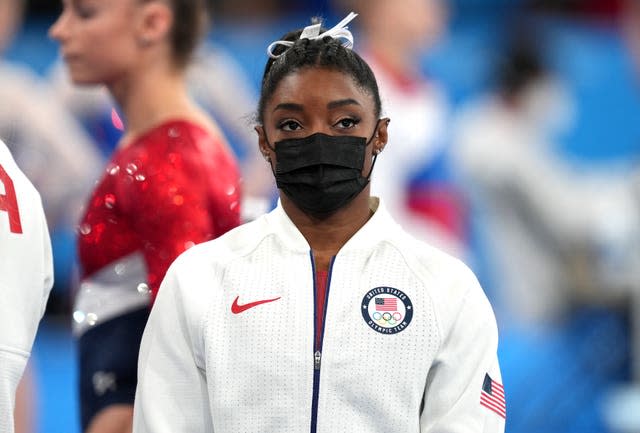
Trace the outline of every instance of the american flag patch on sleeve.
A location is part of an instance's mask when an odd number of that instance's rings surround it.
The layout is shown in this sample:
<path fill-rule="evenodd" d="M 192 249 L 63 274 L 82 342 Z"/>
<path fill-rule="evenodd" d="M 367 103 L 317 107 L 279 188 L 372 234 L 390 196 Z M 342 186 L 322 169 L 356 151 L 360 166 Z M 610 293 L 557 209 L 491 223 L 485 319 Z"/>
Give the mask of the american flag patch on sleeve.
<path fill-rule="evenodd" d="M 486 373 L 482 387 L 480 400 L 480 404 L 494 412 L 506 420 L 506 403 L 503 385 L 491 379 L 491 377 Z"/>

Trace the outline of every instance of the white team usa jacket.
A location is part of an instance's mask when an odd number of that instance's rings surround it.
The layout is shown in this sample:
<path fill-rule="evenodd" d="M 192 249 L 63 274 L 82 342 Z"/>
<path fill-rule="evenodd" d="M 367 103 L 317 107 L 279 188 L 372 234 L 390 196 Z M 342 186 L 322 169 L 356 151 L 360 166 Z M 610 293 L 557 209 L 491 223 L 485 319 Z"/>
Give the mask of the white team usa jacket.
<path fill-rule="evenodd" d="M 53 284 L 53 265 L 51 241 L 40 195 L 29 180 L 19 168 L 5 144 L 0 139 L 0 433 L 14 433 L 14 419 L 15 393 L 28 361 L 36 335 L 39 323 L 44 313 L 51 288 Z"/>
<path fill-rule="evenodd" d="M 374 215 L 346 244 L 333 260 L 328 276 L 326 306 L 319 342 L 315 342 L 314 269 L 309 245 L 281 207 L 216 239 L 189 249 L 173 263 L 162 284 L 142 340 L 133 432 L 174 433 L 198 432 L 233 433 L 249 432 L 310 433 L 427 433 L 503 432 L 506 412 L 497 355 L 497 329 L 492 308 L 472 272 L 459 261 L 408 236 L 380 205 Z"/>

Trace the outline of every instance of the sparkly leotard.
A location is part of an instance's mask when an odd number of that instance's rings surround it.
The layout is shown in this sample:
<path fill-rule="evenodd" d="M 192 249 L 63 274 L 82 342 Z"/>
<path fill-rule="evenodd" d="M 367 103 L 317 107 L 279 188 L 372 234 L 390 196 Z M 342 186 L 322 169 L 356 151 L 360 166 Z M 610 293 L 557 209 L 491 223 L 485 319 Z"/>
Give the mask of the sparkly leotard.
<path fill-rule="evenodd" d="M 239 169 L 231 152 L 222 141 L 201 127 L 188 121 L 175 120 L 166 122 L 142 135 L 129 145 L 115 152 L 102 178 L 94 190 L 79 228 L 78 250 L 81 267 L 81 285 L 77 295 L 74 316 L 77 334 L 94 325 L 149 303 L 149 292 L 154 299 L 167 268 L 177 256 L 192 245 L 217 237 L 240 223 Z"/>

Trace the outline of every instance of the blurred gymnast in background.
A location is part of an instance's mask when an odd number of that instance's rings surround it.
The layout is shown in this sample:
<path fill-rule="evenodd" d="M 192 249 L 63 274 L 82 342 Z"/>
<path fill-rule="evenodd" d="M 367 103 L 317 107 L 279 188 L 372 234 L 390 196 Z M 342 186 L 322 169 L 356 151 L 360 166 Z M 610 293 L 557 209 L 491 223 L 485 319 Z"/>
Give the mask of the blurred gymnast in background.
<path fill-rule="evenodd" d="M 27 67 L 7 60 L 0 57 L 0 136 L 11 151 L 17 163 L 41 194 L 52 238 L 56 273 L 56 284 L 54 295 L 60 289 L 62 295 L 68 294 L 74 257 L 73 244 L 77 222 L 84 202 L 93 185 L 103 161 L 92 140 L 72 114 L 59 102 L 50 86 Z M 14 35 L 20 26 L 24 7 L 24 0 L 1 0 L 0 5 L 0 55 L 10 46 Z"/>
<path fill-rule="evenodd" d="M 25 0 L 0 0 L 0 102 L 0 137 L 9 149 L 18 166 L 40 193 L 51 239 L 56 279 L 47 313 L 66 313 L 68 296 L 70 289 L 75 258 L 75 232 L 82 207 L 103 162 L 91 138 L 73 116 L 57 99 L 52 88 L 25 65 L 8 60 L 5 56 L 21 26 L 25 5 Z M 16 398 L 16 431 L 20 433 L 31 432 L 37 423 L 32 408 L 36 384 L 32 378 L 31 369 L 27 366 Z"/>
<path fill-rule="evenodd" d="M 81 284 L 75 298 L 74 332 L 78 339 L 82 430 L 94 433 L 131 431 L 132 413 L 139 342 L 149 313 L 149 308 L 167 268 L 177 255 L 197 243 L 219 236 L 239 224 L 240 207 L 239 174 L 236 161 L 216 123 L 191 100 L 185 82 L 185 71 L 206 27 L 205 1 L 118 0 L 78 1 L 64 0 L 62 13 L 50 29 L 50 36 L 58 41 L 71 78 L 75 84 L 104 84 L 123 113 L 124 133 L 89 201 L 79 229 L 78 248 L 81 271 Z"/>
<path fill-rule="evenodd" d="M 240 163 L 242 174 L 242 221 L 250 220 L 267 210 L 274 204 L 275 188 L 271 174 L 264 164 L 254 145 L 255 135 L 250 123 L 257 98 L 250 77 L 227 47 L 221 45 L 210 37 L 205 37 L 203 43 L 195 50 L 186 72 L 187 86 L 189 93 L 202 108 L 215 118 L 218 125 L 225 134 Z M 102 86 L 79 86 L 73 83 L 62 61 L 58 61 L 48 70 L 47 77 L 60 103 L 69 109 L 81 122 L 94 138 L 103 153 L 109 154 L 122 135 L 122 124 L 119 114 L 107 89 Z M 211 77 L 211 71 L 215 71 L 215 77 Z"/>
<path fill-rule="evenodd" d="M 462 107 L 454 124 L 452 155 L 456 170 L 486 233 L 485 261 L 489 264 L 497 296 L 504 304 L 512 325 L 531 327 L 555 325 L 579 305 L 616 303 L 627 286 L 634 285 L 636 249 L 629 241 L 634 238 L 640 223 L 640 214 L 635 207 L 631 182 L 623 172 L 618 173 L 613 164 L 603 169 L 572 164 L 559 150 L 559 138 L 572 124 L 576 115 L 575 103 L 567 85 L 546 62 L 542 43 L 543 29 L 532 22 L 520 19 L 517 28 L 507 33 L 509 42 L 496 69 L 495 88 Z M 610 258 L 605 258 L 604 251 L 612 252 Z"/>
<path fill-rule="evenodd" d="M 409 232 L 458 256 L 465 255 L 464 207 L 449 172 L 447 137 L 447 125 L 450 109 L 447 95 L 440 83 L 424 73 L 423 62 L 447 29 L 448 9 L 445 0 L 333 0 L 337 8 L 344 10 L 358 10 L 360 15 L 359 28 L 363 38 L 360 51 L 376 75 L 379 85 L 385 113 L 394 119 L 392 142 L 377 165 L 372 188 L 373 193 L 384 198 L 390 211 Z"/>
<path fill-rule="evenodd" d="M 504 375 L 510 386 L 510 430 L 522 432 L 569 432 L 604 431 L 602 400 L 616 383 L 626 380 L 629 371 L 628 312 L 640 280 L 640 210 L 628 170 L 614 163 L 577 165 L 561 149 L 562 137 L 573 125 L 578 106 L 568 84 L 549 60 L 550 34 L 543 22 L 524 14 L 512 17 L 501 40 L 505 42 L 495 65 L 494 87 L 462 107 L 454 125 L 452 153 L 463 190 L 467 193 L 477 232 L 477 255 L 484 266 L 485 286 L 489 292 L 501 327 L 504 345 Z M 531 388 L 539 383 L 540 376 L 549 378 L 545 386 L 536 390 L 537 398 L 531 399 Z M 581 391 L 564 393 L 578 382 Z M 565 362 L 571 362 L 571 369 L 557 369 Z"/>

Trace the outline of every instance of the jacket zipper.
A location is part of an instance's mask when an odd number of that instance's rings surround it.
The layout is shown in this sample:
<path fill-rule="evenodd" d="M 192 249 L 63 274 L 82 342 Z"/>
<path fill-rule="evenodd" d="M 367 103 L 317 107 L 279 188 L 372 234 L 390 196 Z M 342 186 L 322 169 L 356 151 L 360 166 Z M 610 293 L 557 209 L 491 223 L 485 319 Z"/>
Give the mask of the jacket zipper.
<path fill-rule="evenodd" d="M 316 304 L 317 295 L 316 270 L 312 252 L 310 252 L 311 256 L 313 278 L 314 296 L 314 333 L 313 337 L 314 343 L 314 351 L 313 355 L 314 363 L 314 369 L 311 418 L 310 433 L 316 433 L 317 427 L 317 422 L 319 395 L 319 388 L 320 372 L 322 357 L 322 349 L 326 315 L 330 286 L 332 269 L 335 257 L 331 259 L 327 276 L 324 302 L 323 315 L 320 327 L 322 329 L 317 329 Z M 320 332 L 320 338 L 316 339 L 317 332 Z"/>

